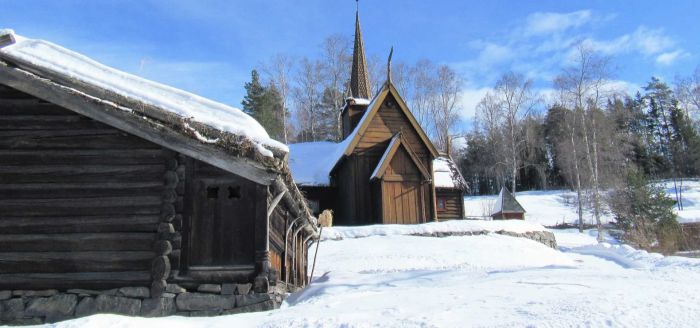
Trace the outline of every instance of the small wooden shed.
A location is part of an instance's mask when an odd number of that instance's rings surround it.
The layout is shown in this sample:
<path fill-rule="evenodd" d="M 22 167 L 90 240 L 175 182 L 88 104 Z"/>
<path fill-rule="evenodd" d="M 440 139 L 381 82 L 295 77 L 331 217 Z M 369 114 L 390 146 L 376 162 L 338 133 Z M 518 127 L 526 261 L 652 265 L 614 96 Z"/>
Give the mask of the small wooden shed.
<path fill-rule="evenodd" d="M 492 218 L 495 220 L 499 220 L 516 219 L 523 220 L 526 212 L 522 205 L 517 201 L 515 197 L 506 187 L 502 187 L 500 191 L 493 211 Z"/>
<path fill-rule="evenodd" d="M 47 322 L 99 312 L 154 316 L 175 314 L 204 315 L 267 309 L 280 304 L 273 292 L 282 293 L 307 284 L 307 249 L 318 236 L 317 225 L 289 172 L 287 147 L 269 138 L 263 128 L 253 119 L 237 109 L 106 67 L 81 55 L 45 41 L 26 39 L 4 30 L 0 50 L 0 290 L 10 290 L 13 297 L 1 304 L 6 311 L 0 317 L 0 324 Z M 36 302 L 61 304 L 62 312 L 56 313 Z"/>

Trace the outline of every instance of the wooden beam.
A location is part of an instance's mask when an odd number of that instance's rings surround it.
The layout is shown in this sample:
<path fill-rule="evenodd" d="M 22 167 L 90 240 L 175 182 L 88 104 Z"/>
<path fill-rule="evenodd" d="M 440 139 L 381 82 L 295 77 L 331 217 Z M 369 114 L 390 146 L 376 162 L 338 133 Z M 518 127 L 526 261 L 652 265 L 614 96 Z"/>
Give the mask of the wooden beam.
<path fill-rule="evenodd" d="M 16 67 L 11 67 L 0 61 L 0 83 L 66 108 L 72 111 L 175 151 L 210 164 L 260 184 L 269 185 L 274 181 L 278 174 L 266 168 L 252 159 L 231 155 L 224 150 L 216 146 L 205 144 L 159 123 L 146 119 L 129 109 L 118 106 L 114 103 L 101 100 Z"/>
<path fill-rule="evenodd" d="M 7 33 L 3 32 L 5 33 L 0 34 L 0 47 L 4 47 L 15 43 L 16 40 L 15 39 L 13 34 L 11 33 Z"/>
<path fill-rule="evenodd" d="M 102 290 L 110 288 L 130 286 L 148 286 L 150 283 L 150 271 L 121 271 L 119 272 L 91 272 L 69 273 L 24 273 L 0 274 L 0 289 L 17 289 L 19 285 L 24 289 L 63 289 L 76 288 L 97 289 Z"/>

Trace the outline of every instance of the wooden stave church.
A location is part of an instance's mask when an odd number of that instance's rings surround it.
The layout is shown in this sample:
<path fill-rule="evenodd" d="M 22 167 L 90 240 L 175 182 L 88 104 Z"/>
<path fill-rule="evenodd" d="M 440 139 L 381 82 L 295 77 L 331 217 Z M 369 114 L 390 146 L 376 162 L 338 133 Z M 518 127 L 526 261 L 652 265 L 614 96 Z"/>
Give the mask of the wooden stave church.
<path fill-rule="evenodd" d="M 217 129 L 124 94 L 118 94 L 76 77 L 54 72 L 2 49 L 16 43 L 13 33 L 4 30 L 0 43 L 0 133 L 5 136 L 0 145 L 0 290 L 21 291 L 41 290 L 64 293 L 68 290 L 102 290 L 120 288 L 148 288 L 150 298 L 163 300 L 169 285 L 177 285 L 193 291 L 206 284 L 231 285 L 250 284 L 250 293 L 265 295 L 281 288 L 290 290 L 307 285 L 307 247 L 319 237 L 317 224 L 289 171 L 286 151 L 272 148 L 273 157 L 265 155 L 246 137 Z M 211 216 L 220 221 L 235 213 L 238 222 L 220 226 L 219 239 L 211 237 L 218 232 L 205 226 L 205 210 L 199 204 L 210 202 L 213 196 L 220 211 Z M 231 191 L 233 187 L 240 207 L 224 208 L 217 201 Z M 198 315 L 221 314 L 222 308 L 207 308 Z M 157 315 L 186 313 L 174 308 Z M 203 142 L 201 133 L 220 142 Z M 0 323 L 13 323 L 3 314 Z"/>
<path fill-rule="evenodd" d="M 341 112 L 343 140 L 328 152 L 329 147 L 320 147 L 316 157 L 331 157 L 332 163 L 319 170 L 328 176 L 327 181 L 306 181 L 297 178 L 298 187 L 304 192 L 315 212 L 330 208 L 334 213 L 334 225 L 395 224 L 414 224 L 440 220 L 464 218 L 463 196 L 468 186 L 460 174 L 454 175 L 454 184 L 435 189 L 433 162 L 441 156 L 417 121 L 391 80 L 390 71 L 386 81 L 371 100 L 370 86 L 358 11 L 356 14 L 353 58 L 349 88 L 349 96 Z M 314 142 L 290 145 L 291 151 L 290 164 L 294 173 L 294 168 L 309 165 L 308 161 L 295 156 L 295 148 L 314 146 Z M 438 197 L 446 202 L 440 204 L 454 204 L 449 211 L 444 208 L 438 209 Z"/>

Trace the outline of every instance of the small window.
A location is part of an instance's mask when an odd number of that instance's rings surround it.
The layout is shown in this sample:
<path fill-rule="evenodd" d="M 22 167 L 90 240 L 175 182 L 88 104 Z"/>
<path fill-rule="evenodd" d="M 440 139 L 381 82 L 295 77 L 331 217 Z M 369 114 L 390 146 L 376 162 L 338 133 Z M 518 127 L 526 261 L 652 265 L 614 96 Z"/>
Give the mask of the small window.
<path fill-rule="evenodd" d="M 241 195 L 241 190 L 240 186 L 235 186 L 233 187 L 229 186 L 228 189 L 228 198 L 231 199 L 240 199 Z"/>
<path fill-rule="evenodd" d="M 446 211 L 446 199 L 443 197 L 438 197 L 437 200 L 437 209 L 439 212 Z"/>
<path fill-rule="evenodd" d="M 218 197 L 219 188 L 217 187 L 208 187 L 207 190 L 207 198 L 212 199 L 217 199 Z"/>

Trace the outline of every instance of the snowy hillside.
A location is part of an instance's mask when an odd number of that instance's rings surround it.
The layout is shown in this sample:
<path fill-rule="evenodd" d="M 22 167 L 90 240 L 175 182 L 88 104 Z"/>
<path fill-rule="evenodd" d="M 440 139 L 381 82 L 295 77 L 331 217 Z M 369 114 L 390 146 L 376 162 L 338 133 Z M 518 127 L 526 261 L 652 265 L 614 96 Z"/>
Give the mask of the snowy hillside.
<path fill-rule="evenodd" d="M 700 181 L 695 180 L 693 181 L 684 181 L 676 187 L 680 190 L 682 190 L 683 204 L 683 210 L 677 211 L 679 223 L 700 222 Z M 675 199 L 675 191 L 673 182 L 663 182 L 661 185 L 669 197 Z"/>
<path fill-rule="evenodd" d="M 578 219 L 576 208 L 576 193 L 568 190 L 551 190 L 547 191 L 534 191 L 516 192 L 516 198 L 526 211 L 525 217 L 526 221 L 535 222 L 545 226 L 553 226 L 563 223 L 575 223 Z M 485 218 L 489 216 L 496 202 L 496 195 L 490 195 L 488 196 L 469 196 L 465 197 L 465 216 L 473 218 Z M 584 222 L 592 224 L 596 222 L 591 210 L 584 213 Z M 603 218 L 604 222 L 608 222 L 612 221 L 612 216 L 608 213 L 604 213 Z"/>
<path fill-rule="evenodd" d="M 488 235 L 440 238 L 399 235 L 377 228 L 374 234 L 365 234 L 367 228 L 361 228 L 365 237 L 323 241 L 320 246 L 315 278 L 310 286 L 301 292 L 290 296 L 282 309 L 266 312 L 207 318 L 172 317 L 155 319 L 133 318 L 110 315 L 100 315 L 59 323 L 57 327 L 215 327 L 357 327 L 384 326 L 401 327 L 534 326 L 560 326 L 693 327 L 700 321 L 700 260 L 651 254 L 620 245 L 597 244 L 592 234 L 579 234 L 570 230 L 555 232 L 562 251 L 552 249 L 531 240 L 492 234 Z M 353 233 L 345 231 L 346 238 Z"/>
<path fill-rule="evenodd" d="M 549 191 L 533 191 L 517 192 L 516 197 L 527 212 L 525 216 L 526 221 L 534 222 L 548 227 L 563 223 L 576 223 L 578 219 L 576 208 L 576 193 L 568 190 L 551 190 Z M 700 222 L 700 181 L 684 181 L 682 186 L 684 210 L 677 211 L 679 222 Z M 496 195 L 488 196 L 465 196 L 465 211 L 467 217 L 482 218 L 490 214 L 496 201 Z M 674 188 L 672 182 L 665 182 L 661 184 L 669 197 L 674 198 Z M 594 225 L 595 219 L 591 210 L 586 210 L 584 214 L 584 222 Z M 603 222 L 613 222 L 613 216 L 607 211 L 603 216 Z"/>

